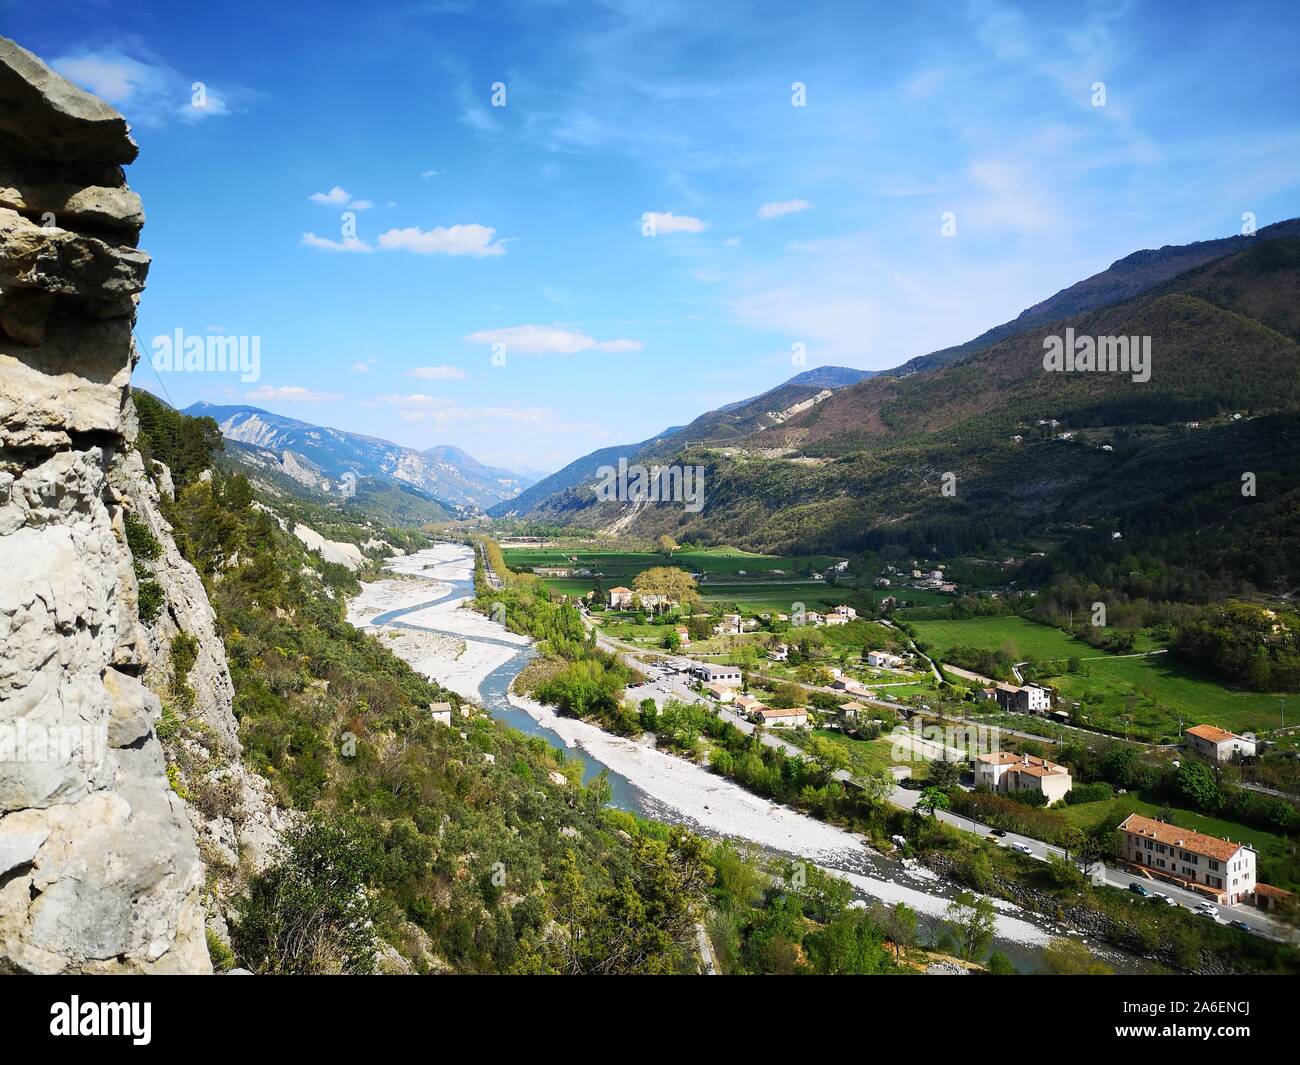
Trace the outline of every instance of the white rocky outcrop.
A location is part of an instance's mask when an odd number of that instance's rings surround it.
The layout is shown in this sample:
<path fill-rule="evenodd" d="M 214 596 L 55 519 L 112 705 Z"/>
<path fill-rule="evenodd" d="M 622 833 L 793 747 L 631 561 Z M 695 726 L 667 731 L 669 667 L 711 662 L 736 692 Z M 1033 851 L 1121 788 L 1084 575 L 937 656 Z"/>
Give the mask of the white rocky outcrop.
<path fill-rule="evenodd" d="M 150 259 L 136 247 L 144 215 L 120 168 L 137 154 L 123 118 L 107 104 L 70 84 L 15 43 L 0 37 L 0 560 L 0 972 L 209 972 L 202 900 L 204 869 L 186 805 L 168 782 L 166 758 L 154 726 L 163 708 L 147 683 L 157 640 L 137 620 L 137 586 L 125 537 L 124 510 L 142 510 L 136 492 L 143 475 L 131 446 L 128 387 L 135 356 L 130 334 Z M 170 615 L 179 627 L 206 627 L 211 652 L 201 657 L 203 698 L 229 715 L 229 681 L 201 583 L 187 584 L 180 564 L 168 590 Z M 224 729 L 218 713 L 210 724 L 237 753 L 232 717 Z M 166 530 L 158 529 L 169 564 L 181 562 Z"/>
<path fill-rule="evenodd" d="M 320 555 L 325 561 L 345 566 L 354 572 L 360 570 L 365 564 L 365 559 L 360 548 L 356 544 L 328 540 L 309 526 L 299 523 L 294 526 L 294 534 L 308 549 Z"/>

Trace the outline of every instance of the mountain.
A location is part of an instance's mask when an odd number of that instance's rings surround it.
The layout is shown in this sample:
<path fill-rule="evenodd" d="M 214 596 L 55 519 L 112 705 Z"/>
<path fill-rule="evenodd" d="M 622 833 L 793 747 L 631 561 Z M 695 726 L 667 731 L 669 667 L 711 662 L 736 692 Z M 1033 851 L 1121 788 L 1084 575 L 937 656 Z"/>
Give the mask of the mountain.
<path fill-rule="evenodd" d="M 1243 235 L 1137 251 L 1117 261 L 1105 270 L 1064 289 L 1024 311 L 1012 321 L 996 326 L 966 343 L 916 357 L 887 373 L 897 376 L 931 371 L 1006 338 L 1040 325 L 1113 304 L 1136 296 L 1188 270 L 1268 240 L 1300 237 L 1300 219 L 1291 219 L 1262 228 L 1253 236 Z"/>
<path fill-rule="evenodd" d="M 1300 552 L 1293 529 L 1300 498 L 1293 473 L 1300 453 L 1300 239 L 1273 238 L 1191 268 L 1123 301 L 1027 328 L 925 373 L 868 377 L 786 419 L 719 448 L 692 441 L 674 460 L 706 465 L 705 507 L 698 515 L 674 506 L 631 507 L 597 500 L 588 486 L 575 486 L 536 505 L 532 518 L 599 529 L 615 526 L 642 537 L 668 531 L 680 541 L 727 542 L 759 550 L 852 551 L 887 543 L 942 544 L 959 551 L 1025 541 L 1065 526 L 1122 532 L 1124 549 L 1159 543 L 1159 557 L 1224 568 L 1260 587 L 1277 587 L 1300 574 Z M 1152 375 L 1145 384 L 1120 373 L 1043 371 L 1044 340 L 1070 327 L 1082 336 L 1151 337 Z M 1243 470 L 1269 489 L 1243 496 Z M 941 491 L 948 473 L 955 477 L 956 495 Z"/>
<path fill-rule="evenodd" d="M 433 499 L 464 507 L 485 508 L 511 498 L 532 483 L 531 478 L 507 470 L 486 466 L 460 449 L 444 445 L 421 452 L 385 440 L 303 422 L 250 406 L 220 406 L 202 402 L 191 405 L 183 413 L 214 418 L 227 439 L 280 454 L 280 470 L 302 483 L 323 490 L 349 473 L 362 477 L 387 478 L 413 486 Z"/>
<path fill-rule="evenodd" d="M 828 398 L 837 390 L 872 376 L 871 372 L 844 367 L 823 366 L 803 372 L 758 396 L 734 402 L 700 416 L 686 426 L 669 427 L 656 436 L 638 443 L 604 448 L 578 459 L 508 501 L 489 508 L 488 513 L 495 517 L 522 516 L 530 514 L 551 496 L 571 490 L 596 478 L 600 466 L 615 465 L 621 457 L 630 462 L 651 462 L 674 454 L 688 444 L 708 443 L 720 446 L 741 439 L 755 431 L 777 425 Z"/>

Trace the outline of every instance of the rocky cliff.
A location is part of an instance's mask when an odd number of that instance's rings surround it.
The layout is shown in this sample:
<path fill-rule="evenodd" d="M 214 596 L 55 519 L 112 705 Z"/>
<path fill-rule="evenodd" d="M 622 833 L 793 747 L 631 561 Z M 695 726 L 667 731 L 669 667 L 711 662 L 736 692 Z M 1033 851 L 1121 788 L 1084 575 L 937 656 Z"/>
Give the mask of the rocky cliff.
<path fill-rule="evenodd" d="M 138 152 L 123 118 L 105 103 L 70 84 L 12 41 L 0 42 L 0 972 L 209 972 L 204 910 L 220 913 L 206 889 L 200 846 L 218 853 L 219 840 L 236 862 L 245 849 L 256 866 L 273 843 L 273 815 L 262 784 L 241 769 L 228 670 L 202 583 L 179 554 L 157 506 L 166 470 L 145 471 L 136 449 L 129 381 L 136 356 L 131 333 L 150 258 L 137 247 L 144 214 L 121 169 Z M 145 625 L 139 619 L 137 573 L 127 541 L 127 514 L 155 537 L 162 551 L 154 564 L 166 603 Z M 159 739 L 163 693 L 186 690 L 188 709 L 210 741 L 183 761 Z M 214 818 L 184 802 L 186 772 L 192 781 L 224 780 L 235 797 Z M 176 678 L 170 653 L 178 632 L 188 633 L 187 676 Z"/>

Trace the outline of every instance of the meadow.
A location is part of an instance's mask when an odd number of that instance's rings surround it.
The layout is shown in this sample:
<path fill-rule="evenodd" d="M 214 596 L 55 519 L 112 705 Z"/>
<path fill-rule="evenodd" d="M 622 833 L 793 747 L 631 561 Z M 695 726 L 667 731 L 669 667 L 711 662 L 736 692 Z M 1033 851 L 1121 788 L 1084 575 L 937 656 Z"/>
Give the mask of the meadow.
<path fill-rule="evenodd" d="M 1063 702 L 1083 701 L 1089 724 L 1150 742 L 1177 742 L 1181 726 L 1207 722 L 1233 731 L 1262 731 L 1279 726 L 1285 695 L 1234 690 L 1195 674 L 1163 653 L 1137 657 L 1112 655 L 1093 648 L 1056 629 L 1014 616 L 949 621 L 918 621 L 913 624 L 920 636 L 940 658 L 944 649 L 960 646 L 1006 651 L 1015 660 L 1029 659 L 1062 667 L 1071 658 L 1079 659 L 1079 672 L 1054 674 L 1041 679 L 1059 689 Z M 1139 649 L 1157 646 L 1146 636 L 1138 643 Z"/>

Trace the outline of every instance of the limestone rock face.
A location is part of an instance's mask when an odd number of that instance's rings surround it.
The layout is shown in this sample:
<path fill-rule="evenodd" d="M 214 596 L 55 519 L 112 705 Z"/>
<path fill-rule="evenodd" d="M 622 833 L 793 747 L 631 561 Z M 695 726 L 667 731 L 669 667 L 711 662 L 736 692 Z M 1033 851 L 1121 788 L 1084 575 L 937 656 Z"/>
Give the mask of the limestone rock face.
<path fill-rule="evenodd" d="M 149 260 L 134 244 L 143 218 L 138 198 L 126 188 L 120 167 L 137 154 L 124 120 L 110 106 L 71 85 L 18 45 L 0 37 L 0 561 L 0 972 L 210 972 L 201 895 L 204 870 L 186 804 L 169 783 L 166 758 L 155 729 L 162 703 L 145 683 L 151 647 L 136 615 L 137 588 L 125 537 L 123 510 L 137 505 L 129 487 L 140 471 L 127 416 L 135 309 Z M 205 663 L 210 703 L 229 714 L 229 677 L 222 661 Z M 182 619 L 212 619 L 198 579 L 175 608 Z M 238 745 L 229 721 L 224 741 Z"/>

